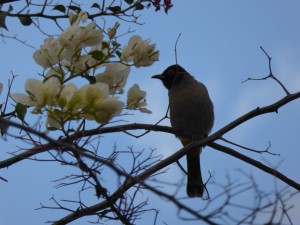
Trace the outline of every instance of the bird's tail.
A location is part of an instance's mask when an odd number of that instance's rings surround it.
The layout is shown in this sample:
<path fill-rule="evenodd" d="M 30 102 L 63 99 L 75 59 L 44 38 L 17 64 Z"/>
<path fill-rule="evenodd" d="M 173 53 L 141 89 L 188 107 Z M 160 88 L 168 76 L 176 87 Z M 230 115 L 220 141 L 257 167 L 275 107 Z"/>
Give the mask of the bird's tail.
<path fill-rule="evenodd" d="M 200 149 L 196 149 L 189 152 L 186 157 L 187 157 L 187 170 L 188 174 L 187 185 L 187 195 L 190 197 L 202 197 L 204 192 L 204 187 L 201 174 L 200 161 Z"/>

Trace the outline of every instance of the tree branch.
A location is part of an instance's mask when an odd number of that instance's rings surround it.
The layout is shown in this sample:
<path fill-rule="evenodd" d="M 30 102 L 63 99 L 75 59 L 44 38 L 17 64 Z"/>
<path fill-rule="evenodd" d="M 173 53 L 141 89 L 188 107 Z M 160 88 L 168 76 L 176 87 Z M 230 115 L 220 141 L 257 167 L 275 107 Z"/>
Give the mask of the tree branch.
<path fill-rule="evenodd" d="M 273 112 L 278 112 L 278 109 L 288 103 L 300 97 L 300 92 L 288 95 L 273 104 L 261 108 L 257 108 L 247 113 L 224 127 L 210 136 L 202 140 L 193 142 L 175 153 L 169 157 L 153 166 L 142 173 L 135 177 L 132 177 L 109 198 L 112 199 L 118 199 L 121 193 L 125 192 L 139 182 L 144 185 L 143 180 L 162 169 L 178 160 L 182 157 L 189 151 L 197 147 L 208 145 L 220 151 L 224 152 L 248 163 L 276 177 L 291 186 L 300 191 L 300 185 L 285 176 L 277 171 L 262 164 L 227 147 L 212 143 L 226 133 L 248 120 L 260 115 Z M 180 133 L 169 127 L 155 125 L 141 124 L 132 124 L 110 127 L 78 132 L 68 137 L 58 141 L 51 138 L 45 134 L 30 128 L 6 119 L 0 117 L 0 123 L 8 126 L 12 126 L 21 129 L 38 136 L 49 142 L 47 145 L 41 145 L 14 157 L 14 159 L 10 159 L 10 163 L 24 159 L 24 156 L 28 157 L 38 153 L 50 150 L 51 148 L 58 149 L 67 149 L 76 152 L 82 156 L 102 163 L 112 168 L 117 169 L 111 162 L 106 161 L 99 157 L 86 152 L 80 151 L 68 142 L 87 136 L 96 135 L 107 133 L 120 132 L 127 130 L 133 130 L 140 129 L 164 132 L 175 134 Z M 75 219 L 103 209 L 107 207 L 108 202 L 103 202 L 78 211 L 75 218 L 73 214 L 67 216 L 71 221 Z M 0 168 L 11 165 L 7 160 L 0 162 Z M 122 175 L 126 176 L 126 173 L 119 171 Z M 38 152 L 34 151 L 35 148 Z"/>
<path fill-rule="evenodd" d="M 31 149 L 6 160 L 0 161 L 0 168 L 7 167 L 15 163 L 39 153 L 47 151 L 52 149 L 54 143 L 57 147 L 61 143 L 67 143 L 80 138 L 85 137 L 96 135 L 109 133 L 120 132 L 131 130 L 149 130 L 158 132 L 162 132 L 184 136 L 190 136 L 187 134 L 185 134 L 181 131 L 176 131 L 170 127 L 157 125 L 143 124 L 129 124 L 116 126 L 106 127 L 102 127 L 102 128 L 76 132 L 75 134 L 71 135 L 67 138 L 63 138 L 58 141 L 50 138 L 45 134 L 23 126 L 15 122 L 0 118 L 0 123 L 8 126 L 12 126 L 20 129 L 26 130 L 29 132 L 37 135 L 50 142 L 44 145 L 38 146 Z M 213 134 L 208 138 L 206 143 L 208 142 L 212 142 L 222 137 L 226 133 L 230 131 L 238 126 L 243 123 L 255 117 L 260 115 L 274 112 L 278 113 L 278 109 L 292 101 L 296 99 L 300 98 L 300 92 L 296 92 L 296 93 L 288 95 L 276 102 L 270 105 L 263 107 L 254 109 L 235 120 L 225 126 Z"/>
<path fill-rule="evenodd" d="M 270 174 L 279 179 L 285 183 L 299 191 L 300 191 L 300 184 L 287 177 L 283 174 L 278 171 L 267 166 L 258 161 L 255 160 L 232 149 L 228 147 L 215 143 L 209 143 L 208 146 L 217 150 L 225 153 L 241 160 L 247 163 L 252 165 L 257 168 L 269 174 Z"/>

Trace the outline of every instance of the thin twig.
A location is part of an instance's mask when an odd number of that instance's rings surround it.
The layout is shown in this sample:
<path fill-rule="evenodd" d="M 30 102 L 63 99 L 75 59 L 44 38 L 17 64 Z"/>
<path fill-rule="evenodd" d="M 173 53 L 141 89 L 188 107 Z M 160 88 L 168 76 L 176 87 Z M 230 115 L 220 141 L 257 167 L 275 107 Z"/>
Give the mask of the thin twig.
<path fill-rule="evenodd" d="M 270 57 L 262 46 L 260 46 L 261 49 L 266 56 L 267 56 L 268 60 L 269 71 L 269 75 L 266 76 L 261 78 L 252 78 L 250 77 L 243 81 L 241 82 L 243 83 L 249 81 L 256 81 L 265 80 L 269 78 L 273 79 L 274 80 L 279 84 L 286 94 L 286 95 L 290 95 L 290 93 L 280 80 L 275 77 L 272 72 L 271 61 L 271 57 Z"/>
<path fill-rule="evenodd" d="M 263 153 L 268 153 L 272 155 L 280 156 L 281 155 L 277 153 L 273 153 L 269 151 L 269 150 L 271 146 L 270 140 L 268 146 L 265 150 L 257 150 L 244 146 L 241 145 L 228 140 L 222 137 L 219 139 L 225 142 L 240 148 L 243 149 L 248 150 L 253 152 L 262 154 Z"/>
<path fill-rule="evenodd" d="M 177 66 L 178 63 L 177 48 L 177 47 L 181 34 L 180 32 L 176 40 L 175 45 L 174 51 L 175 53 L 175 60 Z"/>

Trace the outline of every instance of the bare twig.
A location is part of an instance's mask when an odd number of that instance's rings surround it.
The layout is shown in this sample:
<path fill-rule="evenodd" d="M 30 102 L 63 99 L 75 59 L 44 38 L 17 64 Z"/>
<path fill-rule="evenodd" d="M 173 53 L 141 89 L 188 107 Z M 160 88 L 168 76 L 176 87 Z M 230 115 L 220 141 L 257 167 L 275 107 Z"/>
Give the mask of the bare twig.
<path fill-rule="evenodd" d="M 222 137 L 219 139 L 225 142 L 240 148 L 243 149 L 257 153 L 261 154 L 266 153 L 273 155 L 279 156 L 281 155 L 277 153 L 273 153 L 269 151 L 269 150 L 271 146 L 270 140 L 267 147 L 265 150 L 255 150 L 255 149 L 244 146 L 241 145 L 228 140 Z"/>
<path fill-rule="evenodd" d="M 274 80 L 279 84 L 286 94 L 287 95 L 291 94 L 290 93 L 280 80 L 279 80 L 274 76 L 272 72 L 271 61 L 271 57 L 270 57 L 262 46 L 260 46 L 261 49 L 267 57 L 268 59 L 269 71 L 269 75 L 265 76 L 267 77 L 257 78 L 252 78 L 250 77 L 242 82 L 242 83 L 253 80 L 255 81 L 255 80 L 259 81 L 261 80 L 265 80 L 269 78 L 273 79 Z"/>

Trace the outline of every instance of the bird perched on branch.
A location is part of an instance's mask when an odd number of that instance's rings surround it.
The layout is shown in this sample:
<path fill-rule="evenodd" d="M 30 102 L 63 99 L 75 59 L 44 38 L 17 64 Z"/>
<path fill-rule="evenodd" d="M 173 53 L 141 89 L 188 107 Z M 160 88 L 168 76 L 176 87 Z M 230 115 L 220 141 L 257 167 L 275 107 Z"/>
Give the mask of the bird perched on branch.
<path fill-rule="evenodd" d="M 191 138 L 182 137 L 178 137 L 183 145 L 186 146 L 194 140 L 199 140 L 207 136 L 211 130 L 213 125 L 214 119 L 213 105 L 205 85 L 195 79 L 185 69 L 178 65 L 172 65 L 165 70 L 162 74 L 152 76 L 152 78 L 160 79 L 168 90 L 170 115 L 171 126 L 175 129 L 191 135 Z M 190 197 L 202 197 L 205 189 L 202 179 L 200 165 L 200 158 L 201 148 L 189 150 L 186 156 L 187 160 L 187 174 L 188 178 L 187 185 L 187 195 Z"/>

